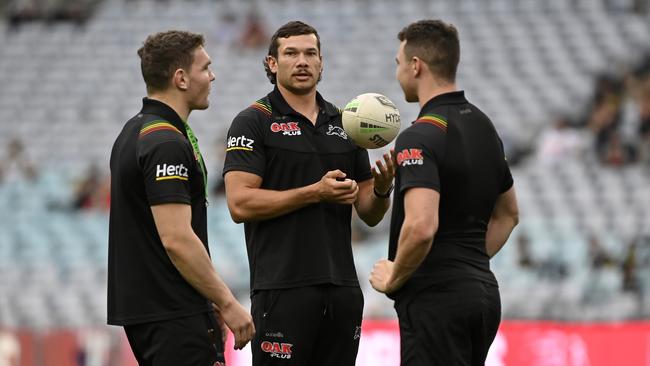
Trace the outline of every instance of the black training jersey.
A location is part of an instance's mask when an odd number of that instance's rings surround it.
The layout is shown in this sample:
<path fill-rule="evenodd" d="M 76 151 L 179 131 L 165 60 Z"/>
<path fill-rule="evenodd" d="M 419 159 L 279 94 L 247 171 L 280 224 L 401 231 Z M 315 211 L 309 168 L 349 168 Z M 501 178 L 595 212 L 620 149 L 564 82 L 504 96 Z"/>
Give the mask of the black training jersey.
<path fill-rule="evenodd" d="M 463 91 L 438 95 L 424 105 L 416 121 L 398 136 L 395 147 L 397 162 L 397 168 L 390 234 L 389 259 L 394 260 L 396 254 L 400 232 L 404 219 L 404 195 L 409 188 L 422 187 L 434 189 L 440 193 L 439 226 L 431 249 L 424 261 L 404 287 L 405 291 L 438 282 L 456 279 L 476 279 L 496 284 L 496 280 L 490 269 L 489 260 L 485 247 L 487 227 L 497 197 L 512 186 L 513 180 L 505 158 L 501 141 L 492 123 L 487 116 L 465 99 Z"/>
<path fill-rule="evenodd" d="M 358 182 L 372 178 L 367 151 L 356 146 L 342 128 L 340 111 L 317 94 L 317 101 L 320 107 L 316 125 L 290 107 L 277 88 L 269 94 L 241 112 L 233 121 L 228 133 L 224 175 L 230 171 L 242 171 L 256 174 L 263 179 L 261 188 L 281 191 L 305 186 L 318 182 L 327 171 L 339 169 Z M 244 226 L 251 274 L 251 290 L 296 287 L 324 283 L 347 286 L 359 286 L 351 250 L 351 205 L 346 205 L 322 202 L 313 204 L 276 218 L 260 221 L 246 222 Z"/>
<path fill-rule="evenodd" d="M 191 286 L 185 280 L 173 265 L 164 248 L 158 234 L 150 207 L 157 204 L 178 203 L 191 205 L 193 229 L 208 251 L 206 202 L 203 177 L 198 161 L 187 138 L 183 121 L 170 107 L 158 101 L 145 98 L 141 112 L 128 121 L 114 143 L 110 159 L 111 177 L 111 198 L 109 232 L 108 287 L 108 324 L 126 325 L 186 316 L 210 310 L 208 301 Z"/>

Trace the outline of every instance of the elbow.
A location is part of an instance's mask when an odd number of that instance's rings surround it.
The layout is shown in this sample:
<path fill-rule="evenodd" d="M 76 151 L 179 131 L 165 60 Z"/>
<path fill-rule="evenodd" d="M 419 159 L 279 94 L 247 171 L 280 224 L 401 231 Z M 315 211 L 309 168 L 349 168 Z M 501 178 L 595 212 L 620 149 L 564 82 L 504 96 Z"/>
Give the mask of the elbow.
<path fill-rule="evenodd" d="M 424 244 L 428 245 L 432 243 L 438 228 L 438 223 L 436 219 L 434 222 L 423 222 L 415 223 L 411 229 L 411 234 L 413 237 L 414 241 Z"/>
<path fill-rule="evenodd" d="M 245 222 L 247 218 L 246 215 L 245 211 L 243 208 L 241 203 L 233 199 L 228 199 L 227 203 L 229 211 L 231 218 L 235 223 L 239 224 Z"/>
<path fill-rule="evenodd" d="M 518 225 L 519 221 L 519 212 L 520 211 L 516 210 L 512 212 L 511 212 L 510 216 L 512 223 L 512 228 L 516 227 Z"/>
<path fill-rule="evenodd" d="M 160 239 L 165 250 L 171 258 L 172 257 L 179 252 L 181 246 L 182 240 L 179 236 L 175 235 L 160 235 Z"/>
<path fill-rule="evenodd" d="M 513 228 L 517 226 L 519 222 L 519 215 L 517 212 L 516 214 L 512 216 L 513 226 Z"/>
<path fill-rule="evenodd" d="M 229 207 L 230 215 L 233 221 L 238 224 L 243 223 L 246 219 L 242 210 L 237 207 Z"/>
<path fill-rule="evenodd" d="M 366 215 L 365 217 L 361 217 L 362 221 L 367 225 L 370 227 L 374 227 L 378 225 L 381 221 L 382 220 L 384 215 L 382 215 L 378 217 L 371 217 Z"/>

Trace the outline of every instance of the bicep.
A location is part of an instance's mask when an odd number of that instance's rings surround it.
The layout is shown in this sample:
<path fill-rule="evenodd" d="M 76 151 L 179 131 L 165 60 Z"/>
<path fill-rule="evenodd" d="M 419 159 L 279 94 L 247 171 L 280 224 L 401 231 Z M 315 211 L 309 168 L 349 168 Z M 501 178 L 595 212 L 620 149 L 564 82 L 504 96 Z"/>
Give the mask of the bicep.
<path fill-rule="evenodd" d="M 415 224 L 420 225 L 424 228 L 431 228 L 435 231 L 437 231 L 439 213 L 438 215 L 440 195 L 436 190 L 422 187 L 415 187 L 405 191 L 404 198 L 405 221 L 413 222 Z"/>
<path fill-rule="evenodd" d="M 227 201 L 229 205 L 233 203 L 233 200 L 240 199 L 242 194 L 246 194 L 246 190 L 260 188 L 262 183 L 262 179 L 259 175 L 243 171 L 229 171 L 224 176 Z"/>
<path fill-rule="evenodd" d="M 157 230 L 162 242 L 166 246 L 178 238 L 190 235 L 193 231 L 191 224 L 192 213 L 191 212 L 191 206 L 186 204 L 172 203 L 165 203 L 151 206 L 151 209 Z"/>

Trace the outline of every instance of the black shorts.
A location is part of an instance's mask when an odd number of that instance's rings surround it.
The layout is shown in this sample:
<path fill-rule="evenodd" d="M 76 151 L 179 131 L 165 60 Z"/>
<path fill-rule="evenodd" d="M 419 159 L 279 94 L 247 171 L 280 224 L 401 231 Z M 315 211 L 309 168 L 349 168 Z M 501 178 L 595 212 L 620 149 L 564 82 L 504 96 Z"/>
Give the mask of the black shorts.
<path fill-rule="evenodd" d="M 181 365 L 186 366 L 225 366 L 224 347 L 221 337 L 221 331 L 214 317 L 214 313 L 210 312 L 181 318 L 124 326 L 124 328 L 132 350 L 140 366 L 161 366 L 166 365 L 175 366 Z"/>
<path fill-rule="evenodd" d="M 256 335 L 251 343 L 253 359 L 253 365 L 303 365 L 316 366 L 321 365 L 354 366 L 359 344 L 363 306 L 363 296 L 360 288 L 329 285 L 318 285 L 298 288 L 256 291 L 252 298 L 252 314 L 256 329 Z"/>
<path fill-rule="evenodd" d="M 401 343 L 401 364 L 410 366 L 423 365 L 429 366 L 442 365 L 473 366 L 484 365 L 488 350 L 497 333 L 501 317 L 501 308 L 499 292 L 497 286 L 479 281 L 459 281 L 451 283 L 431 286 L 411 296 L 405 295 L 397 299 L 395 306 L 399 320 Z"/>

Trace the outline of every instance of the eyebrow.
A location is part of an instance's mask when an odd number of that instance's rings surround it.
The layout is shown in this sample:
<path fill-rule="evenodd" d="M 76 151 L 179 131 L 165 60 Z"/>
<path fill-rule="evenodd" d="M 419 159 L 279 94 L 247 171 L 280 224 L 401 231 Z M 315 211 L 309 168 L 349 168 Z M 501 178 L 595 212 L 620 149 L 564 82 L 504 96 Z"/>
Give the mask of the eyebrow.
<path fill-rule="evenodd" d="M 286 52 L 287 51 L 298 51 L 301 49 L 297 47 L 287 47 L 283 50 Z M 315 47 L 309 47 L 304 49 L 306 51 L 317 51 L 319 50 Z"/>

